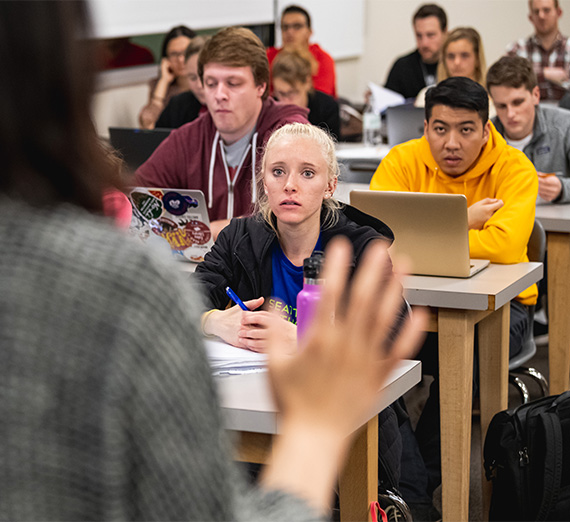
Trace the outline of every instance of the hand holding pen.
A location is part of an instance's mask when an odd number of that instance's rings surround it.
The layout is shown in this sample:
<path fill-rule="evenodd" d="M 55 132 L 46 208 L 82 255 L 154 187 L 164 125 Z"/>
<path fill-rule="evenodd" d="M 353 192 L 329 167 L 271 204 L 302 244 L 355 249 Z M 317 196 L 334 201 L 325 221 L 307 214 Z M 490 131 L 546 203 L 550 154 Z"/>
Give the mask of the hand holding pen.
<path fill-rule="evenodd" d="M 237 346 L 254 351 L 263 352 L 266 348 L 270 328 L 277 328 L 283 335 L 291 340 L 291 351 L 296 350 L 296 327 L 292 323 L 282 320 L 278 315 L 265 311 L 254 312 L 256 313 L 241 314 L 240 321 L 240 325 L 237 332 L 238 340 Z M 245 312 L 250 312 L 260 306 L 264 298 L 260 298 L 261 301 L 256 300 L 247 302 L 250 306 L 248 307 L 230 287 L 226 287 L 226 294 Z"/>
<path fill-rule="evenodd" d="M 225 290 L 228 297 L 238 305 L 242 310 L 246 311 L 250 311 L 249 309 L 244 303 L 237 295 L 228 285 Z"/>

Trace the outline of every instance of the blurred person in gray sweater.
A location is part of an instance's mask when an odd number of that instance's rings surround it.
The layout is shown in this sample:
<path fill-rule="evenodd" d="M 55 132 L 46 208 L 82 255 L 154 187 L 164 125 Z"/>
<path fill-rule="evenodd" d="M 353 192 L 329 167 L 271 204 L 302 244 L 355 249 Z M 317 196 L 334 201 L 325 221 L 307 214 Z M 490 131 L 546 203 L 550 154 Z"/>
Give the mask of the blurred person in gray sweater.
<path fill-rule="evenodd" d="M 125 238 L 124 234 L 101 215 L 104 190 L 116 184 L 89 117 L 94 80 L 86 2 L 34 2 L 0 1 L 0 147 L 4 164 L 0 184 L 0 408 L 2 443 L 0 447 L 0 520 L 313 520 L 326 518 L 335 484 L 354 432 L 371 409 L 386 376 L 401 357 L 409 356 L 425 320 L 417 314 L 388 352 L 386 338 L 398 309 L 401 290 L 398 278 L 380 282 L 378 264 L 387 263 L 387 253 L 379 247 L 372 249 L 348 294 L 344 292 L 350 257 L 349 248 L 342 242 L 330 247 L 324 275 L 328 280 L 316 322 L 301 352 L 285 356 L 277 333 L 268 353 L 271 385 L 281 412 L 281 431 L 258 489 L 247 487 L 231 459 L 199 326 L 200 296 L 179 274 L 173 264 Z"/>

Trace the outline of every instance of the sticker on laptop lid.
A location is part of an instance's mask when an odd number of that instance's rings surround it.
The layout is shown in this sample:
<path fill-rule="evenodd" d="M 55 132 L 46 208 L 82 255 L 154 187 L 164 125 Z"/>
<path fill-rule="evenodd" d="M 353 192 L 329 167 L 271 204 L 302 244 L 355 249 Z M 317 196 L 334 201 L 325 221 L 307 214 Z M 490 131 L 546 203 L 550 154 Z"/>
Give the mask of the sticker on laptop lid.
<path fill-rule="evenodd" d="M 130 198 L 134 211 L 130 231 L 144 242 L 148 243 L 150 235 L 159 237 L 167 242 L 173 255 L 196 262 L 202 261 L 205 255 L 210 249 L 213 243 L 210 228 L 202 219 L 205 212 L 207 218 L 207 209 L 201 208 L 198 200 L 190 196 L 171 189 L 152 189 L 136 188 L 131 191 Z"/>

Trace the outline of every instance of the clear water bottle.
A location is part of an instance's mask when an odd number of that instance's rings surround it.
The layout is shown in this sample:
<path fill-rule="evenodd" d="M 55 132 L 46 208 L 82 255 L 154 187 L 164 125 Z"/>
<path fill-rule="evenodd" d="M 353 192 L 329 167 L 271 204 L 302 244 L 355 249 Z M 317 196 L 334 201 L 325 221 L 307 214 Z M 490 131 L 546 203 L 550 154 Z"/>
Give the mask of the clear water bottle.
<path fill-rule="evenodd" d="M 323 258 L 321 253 L 315 252 L 313 256 L 304 260 L 303 269 L 304 280 L 303 289 L 297 294 L 297 339 L 300 344 L 310 326 L 318 303 L 321 296 L 321 289 L 322 279 L 320 279 L 320 272 Z"/>
<path fill-rule="evenodd" d="M 378 146 L 381 142 L 381 117 L 373 110 L 372 103 L 368 103 L 365 107 L 363 114 L 363 144 L 366 146 Z"/>

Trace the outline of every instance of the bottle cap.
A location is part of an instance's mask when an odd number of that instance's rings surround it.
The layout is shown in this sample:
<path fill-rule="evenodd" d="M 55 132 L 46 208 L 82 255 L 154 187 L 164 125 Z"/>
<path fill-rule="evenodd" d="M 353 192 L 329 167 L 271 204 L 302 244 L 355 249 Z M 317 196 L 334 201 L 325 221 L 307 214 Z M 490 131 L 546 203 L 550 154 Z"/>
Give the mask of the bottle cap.
<path fill-rule="evenodd" d="M 303 269 L 304 278 L 311 279 L 317 279 L 319 278 L 323 257 L 322 253 L 319 255 L 315 255 L 305 259 L 304 258 Z"/>

